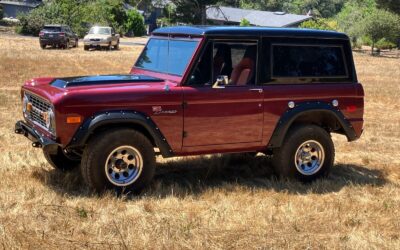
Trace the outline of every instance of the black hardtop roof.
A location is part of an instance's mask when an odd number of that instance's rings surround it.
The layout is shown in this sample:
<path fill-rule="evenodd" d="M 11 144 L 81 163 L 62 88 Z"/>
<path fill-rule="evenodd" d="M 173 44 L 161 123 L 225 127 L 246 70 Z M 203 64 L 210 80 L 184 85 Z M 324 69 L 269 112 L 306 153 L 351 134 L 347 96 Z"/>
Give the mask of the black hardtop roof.
<path fill-rule="evenodd" d="M 277 28 L 255 27 L 226 26 L 225 26 L 175 26 L 171 27 L 167 27 L 159 28 L 153 31 L 152 35 L 177 35 L 200 36 L 267 36 L 290 37 L 310 37 L 323 38 L 344 39 L 348 40 L 349 39 L 347 35 L 343 33 L 332 31 L 319 30 L 298 28 Z"/>

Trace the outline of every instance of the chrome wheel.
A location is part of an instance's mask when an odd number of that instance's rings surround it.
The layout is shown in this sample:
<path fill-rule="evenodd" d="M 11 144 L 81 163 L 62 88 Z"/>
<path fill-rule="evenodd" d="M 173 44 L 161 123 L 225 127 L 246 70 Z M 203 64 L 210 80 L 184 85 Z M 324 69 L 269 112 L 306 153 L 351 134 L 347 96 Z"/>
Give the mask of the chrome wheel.
<path fill-rule="evenodd" d="M 324 163 L 325 155 L 324 149 L 318 141 L 310 140 L 305 142 L 299 146 L 296 152 L 294 162 L 295 160 L 295 165 L 297 169 L 301 174 L 306 175 L 312 175 L 316 173 L 320 170 Z"/>
<path fill-rule="evenodd" d="M 142 156 L 139 151 L 135 148 L 131 146 L 126 145 L 117 148 L 112 151 L 107 158 L 105 168 L 106 175 L 109 181 L 113 184 L 117 186 L 127 186 L 135 182 L 139 177 L 142 171 L 143 167 L 143 160 Z"/>

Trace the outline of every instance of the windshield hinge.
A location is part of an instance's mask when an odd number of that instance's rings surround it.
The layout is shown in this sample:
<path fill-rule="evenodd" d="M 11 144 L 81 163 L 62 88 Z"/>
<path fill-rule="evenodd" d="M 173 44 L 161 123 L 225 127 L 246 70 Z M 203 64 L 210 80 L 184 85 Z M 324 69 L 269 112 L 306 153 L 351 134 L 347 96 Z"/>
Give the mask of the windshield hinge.
<path fill-rule="evenodd" d="M 188 132 L 187 131 L 183 131 L 182 135 L 184 139 L 185 138 L 188 136 Z"/>

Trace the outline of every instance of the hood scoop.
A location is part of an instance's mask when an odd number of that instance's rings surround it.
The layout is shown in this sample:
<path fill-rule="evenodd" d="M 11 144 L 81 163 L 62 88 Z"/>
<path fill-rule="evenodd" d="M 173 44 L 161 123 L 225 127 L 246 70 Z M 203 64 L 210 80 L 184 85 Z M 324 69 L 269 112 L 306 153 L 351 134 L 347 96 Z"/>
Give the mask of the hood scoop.
<path fill-rule="evenodd" d="M 141 82 L 139 83 L 148 82 L 163 82 L 163 80 L 161 79 L 144 75 L 136 75 L 131 74 L 127 75 L 106 75 L 84 76 L 75 77 L 59 78 L 54 80 L 49 84 L 55 87 L 62 88 L 74 87 L 92 85 L 115 84 L 128 83 L 132 83 Z"/>

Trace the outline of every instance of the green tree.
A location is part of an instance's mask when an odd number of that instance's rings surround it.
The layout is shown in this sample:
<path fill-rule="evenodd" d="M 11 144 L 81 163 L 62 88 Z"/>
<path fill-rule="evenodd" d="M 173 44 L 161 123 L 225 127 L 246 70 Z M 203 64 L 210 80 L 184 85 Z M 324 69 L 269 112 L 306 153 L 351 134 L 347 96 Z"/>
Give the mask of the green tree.
<path fill-rule="evenodd" d="M 391 11 L 397 14 L 400 14 L 400 4 L 399 0 L 376 0 L 377 4 L 379 8 L 385 9 L 389 11 Z"/>
<path fill-rule="evenodd" d="M 0 21 L 2 19 L 4 15 L 3 10 L 3 8 L 1 4 L 0 7 Z"/>
<path fill-rule="evenodd" d="M 341 11 L 337 14 L 336 19 L 338 24 L 339 30 L 344 32 L 348 34 L 351 38 L 354 45 L 358 38 L 364 35 L 362 30 L 363 28 L 363 19 L 370 14 L 376 9 L 376 5 L 375 0 L 349 0 L 344 6 Z"/>
<path fill-rule="evenodd" d="M 241 18 L 240 26 L 251 26 L 250 20 L 249 22 L 247 19 L 243 18 L 242 20 Z"/>
<path fill-rule="evenodd" d="M 363 20 L 362 32 L 370 38 L 372 42 L 371 49 L 373 54 L 376 43 L 380 40 L 384 38 L 390 41 L 394 40 L 400 31 L 399 26 L 398 27 L 400 21 L 399 16 L 384 10 L 378 9 L 374 11 Z"/>
<path fill-rule="evenodd" d="M 174 0 L 170 1 L 176 6 L 176 14 L 175 19 L 178 21 L 186 23 L 196 24 L 200 24 L 204 25 L 207 23 L 206 16 L 206 12 L 208 7 L 214 5 L 219 2 L 217 1 L 219 0 Z"/>
<path fill-rule="evenodd" d="M 146 32 L 146 30 L 143 16 L 135 9 L 131 10 L 130 9 L 127 13 L 127 17 L 124 24 L 125 31 L 129 33 L 133 32 L 134 36 L 143 36 Z"/>
<path fill-rule="evenodd" d="M 234 6 L 237 7 L 238 7 L 246 9 L 265 10 L 266 11 L 281 11 L 283 10 L 284 2 L 286 1 L 278 0 L 255 0 L 257 1 L 251 0 L 240 0 L 238 6 Z"/>
<path fill-rule="evenodd" d="M 337 23 L 334 21 L 329 20 L 321 18 L 317 18 L 319 19 L 314 19 L 308 20 L 304 22 L 300 25 L 300 28 L 305 28 L 323 30 L 337 30 Z"/>
<path fill-rule="evenodd" d="M 37 35 L 44 24 L 64 24 L 68 25 L 81 37 L 87 32 L 91 25 L 99 24 L 112 26 L 117 32 L 124 33 L 124 25 L 126 18 L 126 12 L 122 7 L 123 0 L 48 0 L 41 6 L 26 14 L 19 15 L 20 22 L 17 31 L 24 34 Z"/>
<path fill-rule="evenodd" d="M 284 10 L 290 13 L 303 14 L 303 15 L 307 13 L 311 10 L 315 16 L 327 18 L 332 17 L 338 13 L 342 8 L 346 0 L 291 0 L 287 1 L 283 4 L 283 10 Z"/>

